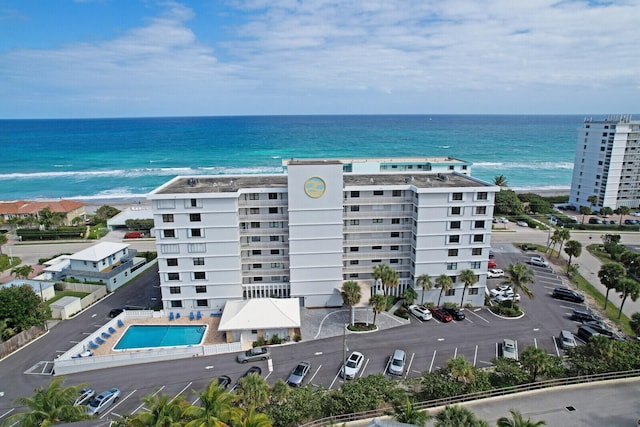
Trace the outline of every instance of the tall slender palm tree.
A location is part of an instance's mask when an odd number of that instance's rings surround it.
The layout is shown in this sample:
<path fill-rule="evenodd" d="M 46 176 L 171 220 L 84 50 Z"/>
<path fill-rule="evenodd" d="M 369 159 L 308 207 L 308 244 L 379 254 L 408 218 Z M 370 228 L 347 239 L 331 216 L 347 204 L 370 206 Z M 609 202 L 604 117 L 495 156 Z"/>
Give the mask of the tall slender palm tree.
<path fill-rule="evenodd" d="M 508 186 L 508 182 L 507 178 L 503 175 L 497 175 L 499 176 L 495 176 L 493 180 L 493 184 L 500 187 L 506 187 Z"/>
<path fill-rule="evenodd" d="M 622 300 L 620 306 L 618 315 L 618 319 L 620 319 L 622 310 L 625 303 L 628 297 L 629 297 L 635 302 L 640 295 L 640 283 L 635 280 L 628 277 L 620 279 L 616 288 L 619 293 L 619 295 Z"/>
<path fill-rule="evenodd" d="M 562 228 L 558 230 L 555 231 L 557 232 L 560 239 L 560 244 L 557 257 L 560 258 L 560 255 L 562 251 L 564 242 L 570 239 L 570 233 L 569 229 Z"/>
<path fill-rule="evenodd" d="M 566 244 L 564 249 L 565 253 L 569 256 L 568 264 L 569 266 L 571 265 L 571 261 L 573 257 L 577 257 L 576 258 L 580 256 L 582 251 L 582 245 L 579 241 L 573 240 L 569 240 Z"/>
<path fill-rule="evenodd" d="M 15 267 L 11 270 L 11 274 L 13 274 L 16 278 L 21 279 L 28 279 L 29 275 L 33 273 L 34 269 L 31 265 L 23 265 Z"/>
<path fill-rule="evenodd" d="M 629 207 L 625 206 L 620 206 L 614 210 L 614 213 L 619 214 L 620 216 L 619 224 L 622 225 L 623 223 L 623 217 L 624 215 L 628 215 L 631 211 L 631 209 Z"/>
<path fill-rule="evenodd" d="M 421 305 L 424 305 L 424 297 L 425 291 L 431 290 L 433 286 L 433 284 L 431 278 L 428 274 L 423 274 L 417 277 L 417 283 L 422 289 Z"/>
<path fill-rule="evenodd" d="M 598 196 L 596 195 L 592 195 L 587 197 L 587 202 L 591 205 L 589 206 L 592 210 L 593 208 L 593 207 L 597 205 L 598 201 Z"/>
<path fill-rule="evenodd" d="M 43 427 L 85 420 L 93 418 L 85 413 L 85 407 L 73 405 L 81 386 L 77 386 L 63 387 L 64 377 L 56 377 L 51 381 L 47 387 L 40 387 L 35 390 L 35 394 L 31 397 L 23 397 L 16 399 L 15 403 L 29 409 L 29 412 L 23 412 L 12 415 L 2 424 L 6 425 L 13 425 L 18 424 L 25 427 Z"/>
<path fill-rule="evenodd" d="M 514 294 L 517 294 L 520 290 L 531 299 L 536 298 L 533 292 L 527 285 L 534 283 L 534 272 L 524 264 L 518 263 L 516 264 L 510 264 L 505 270 L 506 277 L 502 282 L 502 284 L 511 286 L 513 290 Z M 511 306 L 513 307 L 515 297 L 514 299 L 511 299 Z"/>
<path fill-rule="evenodd" d="M 464 298 L 466 290 L 473 285 L 478 282 L 478 278 L 475 272 L 469 269 L 465 269 L 459 275 L 460 279 L 464 285 L 460 305 L 460 307 L 463 307 Z"/>
<path fill-rule="evenodd" d="M 462 356 L 458 356 L 450 359 L 446 362 L 447 367 L 450 371 L 452 377 L 461 382 L 467 383 L 472 381 L 475 377 L 475 373 L 473 365 Z"/>
<path fill-rule="evenodd" d="M 183 414 L 189 405 L 181 395 L 175 397 L 166 394 L 159 393 L 145 396 L 141 399 L 148 411 L 139 412 L 128 420 L 128 424 L 137 427 L 153 426 L 162 427 L 177 427 L 183 425 Z"/>
<path fill-rule="evenodd" d="M 385 291 L 385 297 L 386 295 L 386 289 L 384 286 L 384 279 L 385 281 L 387 274 L 388 276 L 388 269 L 389 267 L 385 264 L 378 264 L 373 267 L 372 276 L 377 286 L 378 281 L 382 282 L 383 288 L 384 293 Z"/>
<path fill-rule="evenodd" d="M 453 285 L 453 281 L 450 277 L 445 274 L 441 274 L 435 281 L 435 287 L 440 289 L 440 291 L 437 305 L 440 306 L 441 297 L 443 293 L 444 292 L 448 291 Z"/>
<path fill-rule="evenodd" d="M 240 415 L 241 410 L 235 406 L 236 397 L 222 388 L 216 380 L 212 380 L 208 385 L 205 390 L 199 393 L 200 406 L 192 405 L 184 410 L 184 416 L 191 420 L 185 425 L 189 427 L 216 426 L 223 427 L 229 425 L 234 418 Z M 265 380 L 254 373 L 240 380 L 240 387 L 243 393 L 246 393 L 246 386 L 244 389 L 242 382 L 252 376 L 258 377 Z"/>
<path fill-rule="evenodd" d="M 605 286 L 607 290 L 605 296 L 605 300 L 604 309 L 606 310 L 608 303 L 608 297 L 610 289 L 615 289 L 617 285 L 619 280 L 625 276 L 626 272 L 623 266 L 619 264 L 615 263 L 609 263 L 602 265 L 598 273 L 599 278 L 601 283 Z"/>
<path fill-rule="evenodd" d="M 6 235 L 4 234 L 0 234 L 0 255 L 4 254 L 3 253 L 2 250 L 2 246 L 8 243 L 8 239 Z"/>
<path fill-rule="evenodd" d="M 509 411 L 511 414 L 511 418 L 502 417 L 497 420 L 497 427 L 539 427 L 547 424 L 543 420 L 535 422 L 529 419 L 525 420 L 520 412 L 516 410 L 512 409 Z"/>
<path fill-rule="evenodd" d="M 376 322 L 377 314 L 385 310 L 386 308 L 386 298 L 382 295 L 378 294 L 374 294 L 370 299 L 369 304 L 372 308 L 374 315 L 373 323 L 375 326 Z"/>
<path fill-rule="evenodd" d="M 355 324 L 354 323 L 354 319 L 355 315 L 354 310 L 354 306 L 358 304 L 362 298 L 361 289 L 360 285 L 355 281 L 347 281 L 343 283 L 343 284 L 341 293 L 344 305 L 350 307 L 351 315 L 351 325 Z"/>

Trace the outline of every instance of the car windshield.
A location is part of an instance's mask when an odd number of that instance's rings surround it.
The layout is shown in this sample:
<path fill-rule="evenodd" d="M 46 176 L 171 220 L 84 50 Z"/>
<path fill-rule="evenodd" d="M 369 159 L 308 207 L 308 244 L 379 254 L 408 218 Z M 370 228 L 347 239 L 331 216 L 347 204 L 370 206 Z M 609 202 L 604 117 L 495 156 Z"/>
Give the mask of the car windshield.
<path fill-rule="evenodd" d="M 392 364 L 395 366 L 401 366 L 402 364 L 402 360 L 398 359 L 394 359 Z"/>
<path fill-rule="evenodd" d="M 356 361 L 350 359 L 347 363 L 347 367 L 351 368 L 355 368 L 356 366 Z"/>
<path fill-rule="evenodd" d="M 302 374 L 304 370 L 304 366 L 300 365 L 298 365 L 294 371 L 294 375 L 302 375 Z"/>
<path fill-rule="evenodd" d="M 92 399 L 92 400 L 89 404 L 89 406 L 94 408 L 99 406 L 100 403 L 102 399 L 98 398 L 94 398 L 96 399 Z"/>

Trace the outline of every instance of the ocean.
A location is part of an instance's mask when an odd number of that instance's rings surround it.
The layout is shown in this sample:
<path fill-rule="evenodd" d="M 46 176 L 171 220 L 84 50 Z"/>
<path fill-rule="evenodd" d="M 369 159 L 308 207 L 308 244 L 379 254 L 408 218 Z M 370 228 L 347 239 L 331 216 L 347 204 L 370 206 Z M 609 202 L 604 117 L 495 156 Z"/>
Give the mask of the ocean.
<path fill-rule="evenodd" d="M 505 175 L 510 187 L 517 190 L 535 189 L 566 190 L 570 187 L 578 128 L 582 125 L 585 116 L 551 115 L 382 115 L 378 116 L 264 116 L 35 120 L 0 120 L 0 200 L 64 198 L 90 200 L 139 198 L 177 175 L 280 173 L 282 159 L 297 158 L 412 157 L 450 156 L 472 162 L 471 175 L 491 182 L 496 175 Z"/>

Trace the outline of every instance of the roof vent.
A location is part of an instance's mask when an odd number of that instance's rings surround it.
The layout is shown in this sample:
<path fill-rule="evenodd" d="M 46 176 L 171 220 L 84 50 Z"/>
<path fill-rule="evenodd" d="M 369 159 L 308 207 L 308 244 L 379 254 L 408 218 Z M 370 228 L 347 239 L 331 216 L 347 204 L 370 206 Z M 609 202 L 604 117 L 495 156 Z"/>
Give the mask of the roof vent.
<path fill-rule="evenodd" d="M 445 182 L 448 181 L 448 176 L 444 174 L 440 173 L 437 174 L 439 175 L 437 175 L 440 180 Z"/>
<path fill-rule="evenodd" d="M 198 179 L 194 178 L 190 178 L 187 180 L 187 184 L 190 186 L 194 186 L 198 184 Z"/>

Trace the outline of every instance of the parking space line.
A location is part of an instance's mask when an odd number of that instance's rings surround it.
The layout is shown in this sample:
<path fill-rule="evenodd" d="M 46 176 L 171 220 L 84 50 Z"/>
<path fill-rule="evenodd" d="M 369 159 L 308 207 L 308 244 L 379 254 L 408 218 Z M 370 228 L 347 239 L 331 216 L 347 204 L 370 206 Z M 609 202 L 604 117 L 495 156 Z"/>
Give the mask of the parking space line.
<path fill-rule="evenodd" d="M 434 363 L 436 355 L 436 350 L 434 350 L 434 351 L 431 363 L 429 369 L 429 373 L 431 373 L 433 368 Z"/>
<path fill-rule="evenodd" d="M 537 350 L 538 346 L 537 343 L 537 340 L 534 336 L 534 346 Z"/>
<path fill-rule="evenodd" d="M 498 347 L 499 345 L 496 341 L 495 346 L 495 356 L 497 359 L 498 355 Z"/>
<path fill-rule="evenodd" d="M 137 392 L 137 389 L 135 389 L 109 409 L 102 414 L 99 418 L 100 419 L 104 418 L 106 415 L 111 414 L 114 409 L 118 407 L 118 406 L 132 395 Z M 116 415 L 115 412 L 114 415 Z"/>
<path fill-rule="evenodd" d="M 457 356 L 457 346 L 454 350 L 454 354 L 453 358 L 456 358 Z"/>
<path fill-rule="evenodd" d="M 478 345 L 476 345 L 475 348 L 473 363 L 474 368 L 476 365 L 478 349 Z"/>
<path fill-rule="evenodd" d="M 6 416 L 15 410 L 15 408 L 13 408 L 9 410 L 1 415 L 0 414 L 0 419 Z"/>
<path fill-rule="evenodd" d="M 269 377 L 273 372 L 274 371 L 270 371 L 265 377 L 265 380 L 269 378 Z"/>
<path fill-rule="evenodd" d="M 365 362 L 364 366 L 363 366 L 359 376 L 359 378 L 362 378 L 363 375 L 365 370 L 368 365 L 368 363 L 370 359 L 367 359 Z"/>
<path fill-rule="evenodd" d="M 322 366 L 323 365 L 319 365 L 318 367 L 312 376 L 309 380 L 309 383 L 312 383 L 313 380 L 318 373 Z"/>
<path fill-rule="evenodd" d="M 519 360 L 518 343 L 518 341 L 516 340 L 514 340 L 515 346 L 516 360 Z"/>
<path fill-rule="evenodd" d="M 171 399 L 173 401 L 175 399 L 187 389 L 192 385 L 192 382 L 189 382 L 180 392 Z"/>
<path fill-rule="evenodd" d="M 469 313 L 471 313 L 478 317 L 479 318 L 487 323 L 491 323 L 488 320 L 478 314 L 474 311 L 469 311 Z"/>
<path fill-rule="evenodd" d="M 339 377 L 342 367 L 343 366 L 341 366 L 335 376 L 328 389 L 332 389 L 332 388 L 334 384 L 337 380 Z"/>
<path fill-rule="evenodd" d="M 141 403 L 133 412 L 132 410 L 132 415 L 136 413 L 145 406 L 145 403 Z M 157 390 L 157 391 L 152 394 L 152 396 L 154 396 L 161 392 L 166 386 L 164 385 Z"/>
<path fill-rule="evenodd" d="M 407 376 L 410 371 L 411 366 L 414 359 L 415 353 L 412 353 L 409 363 L 407 366 L 403 380 L 404 378 L 406 381 Z"/>
<path fill-rule="evenodd" d="M 557 357 L 558 356 L 560 356 L 560 353 L 559 348 L 557 344 L 557 340 L 555 336 L 552 336 Z"/>

